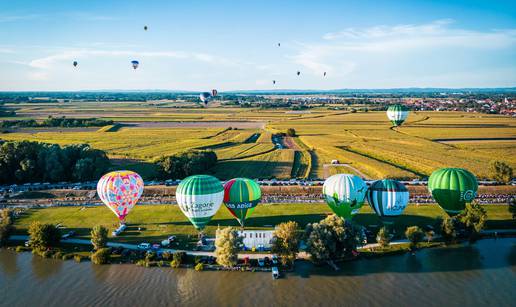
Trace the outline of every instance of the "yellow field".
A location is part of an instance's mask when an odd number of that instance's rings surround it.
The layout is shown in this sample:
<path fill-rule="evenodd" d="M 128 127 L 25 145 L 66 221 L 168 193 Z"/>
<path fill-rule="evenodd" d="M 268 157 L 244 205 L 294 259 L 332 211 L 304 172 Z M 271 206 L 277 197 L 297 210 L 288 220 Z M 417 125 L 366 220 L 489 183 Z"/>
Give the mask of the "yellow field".
<path fill-rule="evenodd" d="M 184 109 L 172 108 L 166 104 L 146 104 L 136 103 L 41 104 L 21 105 L 17 113 L 23 117 L 45 117 L 49 114 L 81 117 L 96 116 L 124 122 L 176 122 L 173 127 L 151 126 L 126 126 L 119 129 L 102 129 L 98 131 L 68 132 L 62 128 L 55 132 L 15 133 L 0 134 L 1 139 L 12 140 L 33 140 L 64 145 L 75 143 L 87 143 L 108 153 L 110 157 L 151 161 L 163 155 L 168 155 L 191 149 L 213 149 L 221 161 L 213 172 L 222 178 L 245 176 L 254 178 L 325 177 L 338 172 L 348 172 L 371 178 L 412 178 L 428 176 L 433 170 L 442 167 L 464 167 L 483 179 L 489 176 L 488 165 L 494 159 L 504 160 L 516 168 L 516 119 L 501 116 L 456 112 L 412 112 L 402 127 L 392 129 L 384 112 L 355 113 L 315 109 L 303 114 L 293 114 L 283 110 L 267 110 L 236 108 L 196 108 Z M 284 132 L 289 128 L 294 128 L 299 137 L 295 138 L 297 149 L 275 149 L 271 141 L 271 133 Z M 238 121 L 265 128 L 246 128 L 235 130 L 227 130 L 222 127 Z M 340 166 L 327 165 L 333 160 L 339 160 Z M 195 127 L 196 122 L 205 126 Z"/>

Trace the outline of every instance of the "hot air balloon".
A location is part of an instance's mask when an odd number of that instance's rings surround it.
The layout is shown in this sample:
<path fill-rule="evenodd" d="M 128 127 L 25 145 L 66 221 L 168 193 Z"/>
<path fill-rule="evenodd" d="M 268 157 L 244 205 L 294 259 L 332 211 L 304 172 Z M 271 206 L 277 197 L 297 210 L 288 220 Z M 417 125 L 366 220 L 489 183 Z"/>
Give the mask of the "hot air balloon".
<path fill-rule="evenodd" d="M 365 182 L 358 176 L 349 174 L 336 174 L 326 179 L 323 186 L 323 195 L 328 205 L 335 214 L 345 219 L 349 219 L 359 211 L 363 204 L 366 196 L 367 186 Z"/>
<path fill-rule="evenodd" d="M 211 92 L 211 96 L 213 97 L 217 96 L 218 92 L 216 89 L 213 89 Z"/>
<path fill-rule="evenodd" d="M 78 62 L 77 61 L 73 61 L 73 65 L 75 68 L 78 64 Z"/>
<path fill-rule="evenodd" d="M 277 84 L 276 83 L 276 80 L 273 80 L 273 85 Z"/>
<path fill-rule="evenodd" d="M 202 231 L 221 206 L 224 196 L 224 189 L 220 181 L 215 177 L 207 175 L 195 175 L 185 178 L 178 186 L 176 192 L 176 200 L 181 210 L 197 230 Z"/>
<path fill-rule="evenodd" d="M 323 74 L 324 78 L 325 77 L 327 73 L 325 71 Z"/>
<path fill-rule="evenodd" d="M 148 29 L 148 27 L 146 26 L 144 26 L 144 30 L 147 31 Z"/>
<path fill-rule="evenodd" d="M 127 215 L 136 204 L 143 192 L 144 187 L 144 183 L 139 174 L 131 171 L 116 171 L 105 174 L 98 182 L 97 187 L 97 193 L 102 201 L 119 219 L 123 223 Z"/>
<path fill-rule="evenodd" d="M 279 48 L 281 45 L 281 43 L 276 44 L 278 45 Z"/>
<path fill-rule="evenodd" d="M 472 173 L 464 169 L 458 168 L 442 168 L 433 172 L 429 178 L 428 183 L 428 190 L 439 205 L 448 215 L 453 216 L 461 212 L 465 209 L 466 203 L 470 203 L 476 196 L 478 187 L 477 179 Z"/>
<path fill-rule="evenodd" d="M 297 75 L 299 76 L 300 75 L 300 71 L 297 71 Z"/>
<path fill-rule="evenodd" d="M 133 60 L 132 62 L 131 60 L 132 67 L 135 69 L 137 69 L 139 65 L 139 61 Z"/>
<path fill-rule="evenodd" d="M 199 95 L 201 101 L 206 105 L 208 104 L 208 103 L 211 99 L 212 98 L 211 93 L 207 92 L 204 92 L 200 94 L 200 97 Z"/>
<path fill-rule="evenodd" d="M 245 219 L 250 215 L 261 200 L 261 193 L 260 186 L 253 180 L 245 178 L 237 178 L 227 181 L 224 185 L 224 203 L 230 212 L 238 221 L 243 228 L 246 220 Z"/>
<path fill-rule="evenodd" d="M 393 126 L 399 126 L 405 121 L 408 116 L 409 112 L 408 108 L 403 105 L 397 104 L 389 107 L 387 111 L 387 115 Z"/>
<path fill-rule="evenodd" d="M 367 195 L 367 199 L 371 207 L 377 214 L 384 224 L 392 224 L 397 216 L 401 215 L 409 202 L 409 193 L 406 187 L 401 183 L 395 180 L 387 179 L 374 181 L 369 188 Z"/>

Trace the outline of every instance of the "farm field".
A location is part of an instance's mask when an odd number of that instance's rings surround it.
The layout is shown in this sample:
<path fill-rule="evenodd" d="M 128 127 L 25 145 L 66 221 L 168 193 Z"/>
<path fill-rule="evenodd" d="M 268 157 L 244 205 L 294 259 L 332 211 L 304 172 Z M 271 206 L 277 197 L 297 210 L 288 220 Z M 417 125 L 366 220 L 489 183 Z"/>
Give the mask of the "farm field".
<path fill-rule="evenodd" d="M 315 108 L 303 113 L 294 113 L 284 109 L 265 110 L 246 108 L 174 108 L 174 103 L 146 103 L 138 102 L 108 103 L 92 102 L 81 105 L 77 103 L 41 104 L 6 104 L 16 110 L 20 117 L 42 119 L 49 115 L 75 117 L 99 117 L 114 120 L 125 124 L 115 129 L 99 129 L 95 131 L 81 131 L 58 128 L 54 131 L 25 131 L 0 134 L 0 140 L 29 140 L 60 144 L 87 143 L 96 148 L 105 150 L 111 158 L 118 159 L 115 168 L 125 167 L 142 170 L 149 170 L 148 164 L 161 156 L 173 154 L 191 149 L 210 149 L 216 152 L 220 162 L 213 170 L 213 174 L 223 179 L 239 176 L 247 176 L 253 178 L 324 178 L 339 172 L 352 173 L 370 179 L 387 178 L 410 179 L 428 177 L 433 170 L 442 167 L 460 167 L 468 169 L 480 178 L 489 178 L 489 163 L 496 159 L 505 161 L 516 169 L 516 119 L 496 115 L 456 112 L 411 112 L 403 127 L 392 128 L 384 112 L 362 112 L 334 111 L 321 108 Z M 276 148 L 271 139 L 273 133 L 284 132 L 289 128 L 295 128 L 297 135 L 292 146 L 285 148 Z M 238 130 L 224 130 L 234 123 L 235 127 L 242 125 Z M 339 166 L 331 166 L 331 160 L 338 160 Z M 150 169 L 144 176 L 152 176 Z"/>
<path fill-rule="evenodd" d="M 136 206 L 127 219 L 128 229 L 119 236 L 110 240 L 118 242 L 136 243 L 143 242 L 157 242 L 171 235 L 176 235 L 184 239 L 189 237 L 193 239 L 197 237 L 197 232 L 180 210 L 177 205 L 147 205 L 145 206 Z M 80 238 L 88 238 L 90 230 L 94 225 L 100 224 L 112 229 L 118 226 L 117 220 L 110 210 L 102 206 L 97 207 L 58 207 L 43 209 L 33 209 L 29 210 L 17 219 L 15 226 L 20 233 L 25 233 L 31 222 L 36 221 L 47 223 L 61 224 L 65 228 L 75 230 Z M 302 229 L 309 223 L 317 222 L 332 212 L 325 204 L 262 204 L 257 206 L 253 214 L 246 222 L 247 228 L 256 229 L 273 229 L 275 225 L 287 221 L 297 221 Z M 445 215 L 443 211 L 436 205 L 429 205 L 421 206 L 409 205 L 394 225 L 395 232 L 401 234 L 407 226 L 418 225 L 423 226 L 435 223 L 436 217 Z M 506 205 L 484 205 L 488 215 L 487 228 L 514 228 L 516 222 L 512 220 Z M 217 227 L 233 226 L 237 227 L 238 223 L 223 206 L 222 206 L 205 230 L 206 234 L 213 236 Z M 368 206 L 364 205 L 352 221 L 369 228 L 375 229 L 381 226 L 381 222 Z"/>

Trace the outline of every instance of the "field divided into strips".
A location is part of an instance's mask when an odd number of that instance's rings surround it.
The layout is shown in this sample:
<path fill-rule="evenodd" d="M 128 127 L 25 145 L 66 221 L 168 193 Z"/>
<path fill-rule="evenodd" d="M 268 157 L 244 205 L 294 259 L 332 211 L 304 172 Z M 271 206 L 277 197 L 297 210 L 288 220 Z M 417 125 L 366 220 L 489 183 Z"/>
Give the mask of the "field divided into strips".
<path fill-rule="evenodd" d="M 234 177 L 265 178 L 272 178 L 285 179 L 290 178 L 294 159 L 294 150 L 288 149 L 282 149 L 280 150 L 274 150 L 268 153 L 254 156 L 248 158 L 228 160 L 219 162 L 213 170 L 216 175 L 221 179 L 229 179 Z"/>
<path fill-rule="evenodd" d="M 472 117 L 469 113 L 449 112 L 445 113 L 435 112 L 412 112 L 404 126 L 390 130 L 390 123 L 386 120 L 384 111 L 346 114 L 337 116 L 328 116 L 323 119 L 289 120 L 269 124 L 272 129 L 283 131 L 291 127 L 296 129 L 301 141 L 315 152 L 312 174 L 323 177 L 342 171 L 342 165 L 330 171 L 324 169 L 324 165 L 336 159 L 357 169 L 371 178 L 393 177 L 398 178 L 411 178 L 427 176 L 438 167 L 462 167 L 470 170 L 480 177 L 489 177 L 488 165 L 492 159 L 502 159 L 516 167 L 516 140 L 493 141 L 480 140 L 484 138 L 516 138 L 516 119 L 490 115 Z M 461 138 L 478 139 L 476 143 L 445 144 L 432 140 L 442 138 Z M 355 172 L 348 168 L 349 172 Z"/>

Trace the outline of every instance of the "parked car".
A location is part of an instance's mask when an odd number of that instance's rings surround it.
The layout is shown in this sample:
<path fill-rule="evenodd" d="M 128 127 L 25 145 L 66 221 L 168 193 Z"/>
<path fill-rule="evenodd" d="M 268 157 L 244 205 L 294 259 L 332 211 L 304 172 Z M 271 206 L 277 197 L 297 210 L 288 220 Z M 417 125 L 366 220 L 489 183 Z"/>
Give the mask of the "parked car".
<path fill-rule="evenodd" d="M 261 259 L 258 259 L 258 264 L 260 267 L 264 267 L 265 266 L 265 262 L 263 258 L 259 258 Z"/>
<path fill-rule="evenodd" d="M 75 231 L 69 231 L 68 233 L 64 234 L 61 238 L 62 240 L 66 240 L 74 236 L 75 235 Z"/>
<path fill-rule="evenodd" d="M 149 243 L 141 243 L 136 247 L 140 250 L 147 250 L 151 248 L 151 244 Z"/>
<path fill-rule="evenodd" d="M 152 248 L 153 250 L 157 250 L 161 248 L 161 245 L 157 243 L 153 244 L 152 243 Z"/>
<path fill-rule="evenodd" d="M 171 236 L 161 242 L 161 245 L 165 247 L 167 247 L 173 242 L 175 242 L 176 238 L 176 236 Z"/>
<path fill-rule="evenodd" d="M 275 255 L 273 255 L 272 258 L 272 264 L 275 266 L 279 265 L 278 264 L 278 257 Z"/>

